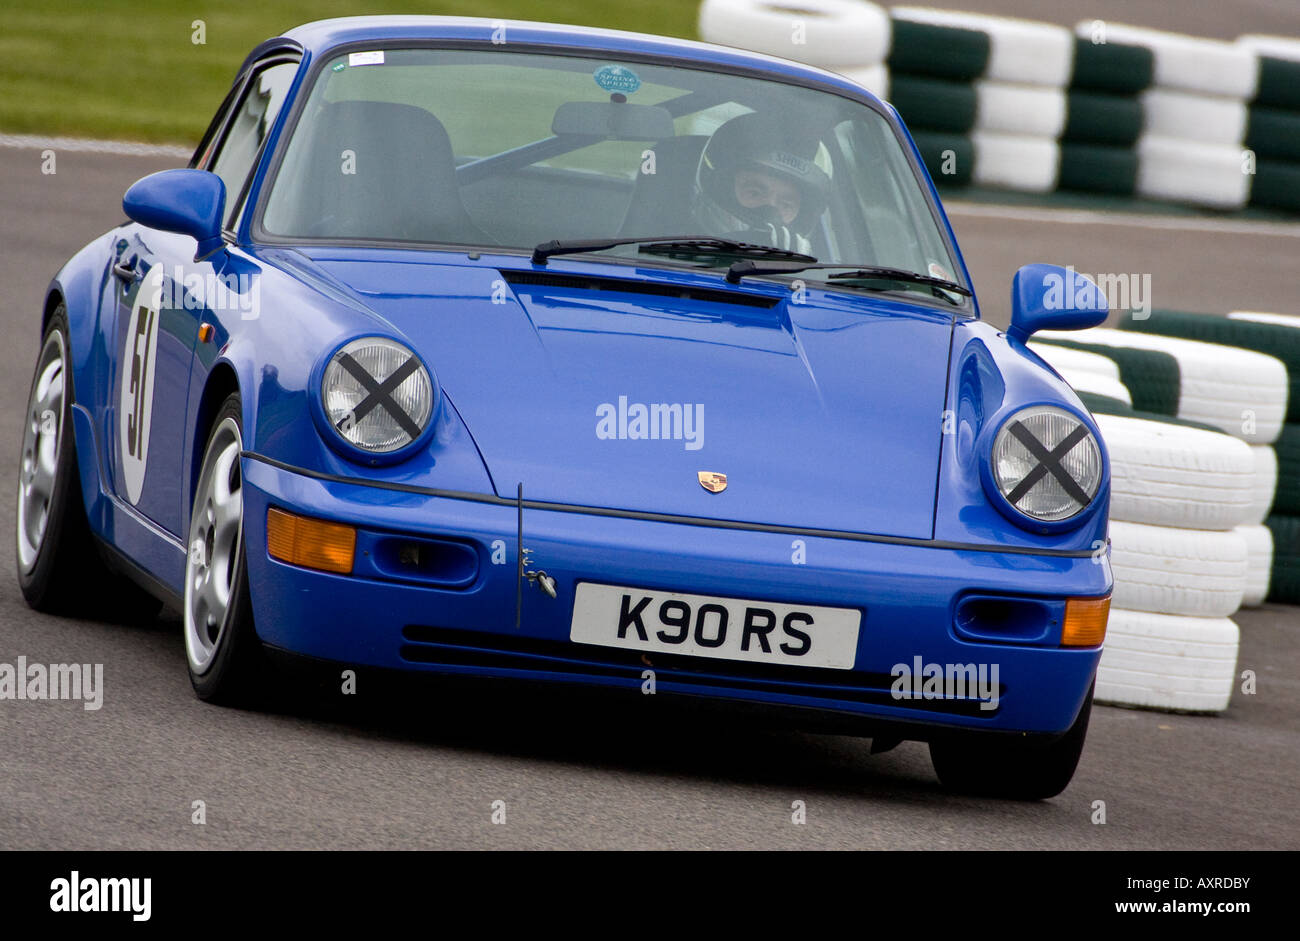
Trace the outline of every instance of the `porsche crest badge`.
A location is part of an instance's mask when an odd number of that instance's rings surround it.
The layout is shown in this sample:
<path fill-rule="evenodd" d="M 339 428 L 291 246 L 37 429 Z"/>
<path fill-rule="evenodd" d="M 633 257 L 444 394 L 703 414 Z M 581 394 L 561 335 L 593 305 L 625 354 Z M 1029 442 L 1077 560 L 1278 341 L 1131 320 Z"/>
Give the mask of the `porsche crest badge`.
<path fill-rule="evenodd" d="M 700 471 L 696 475 L 701 486 L 708 491 L 714 493 L 719 493 L 726 489 L 728 483 L 726 474 L 714 472 Z"/>

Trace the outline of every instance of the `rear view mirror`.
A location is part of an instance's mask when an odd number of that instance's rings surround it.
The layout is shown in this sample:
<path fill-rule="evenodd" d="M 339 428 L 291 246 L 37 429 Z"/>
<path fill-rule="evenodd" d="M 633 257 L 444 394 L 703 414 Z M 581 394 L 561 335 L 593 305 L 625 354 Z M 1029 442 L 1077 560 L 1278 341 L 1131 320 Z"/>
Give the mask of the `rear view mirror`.
<path fill-rule="evenodd" d="M 655 141 L 675 136 L 672 115 L 665 109 L 658 106 L 599 101 L 595 102 L 566 102 L 557 109 L 552 124 L 552 133 L 558 136 L 576 136 L 634 141 Z"/>

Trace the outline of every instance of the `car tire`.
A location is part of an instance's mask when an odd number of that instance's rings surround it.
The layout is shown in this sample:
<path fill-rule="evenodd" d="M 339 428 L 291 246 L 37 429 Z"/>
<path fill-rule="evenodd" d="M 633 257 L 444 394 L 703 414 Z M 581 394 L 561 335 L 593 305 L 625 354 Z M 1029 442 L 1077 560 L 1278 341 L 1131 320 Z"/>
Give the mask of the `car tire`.
<path fill-rule="evenodd" d="M 1096 697 L 1098 702 L 1168 711 L 1214 713 L 1227 709 L 1235 679 L 1239 637 L 1239 627 L 1229 618 L 1188 617 L 1111 608 L 1104 649 L 1096 680 Z"/>
<path fill-rule="evenodd" d="M 1082 393 L 1101 397 L 1120 402 L 1122 406 L 1131 408 L 1131 396 L 1127 388 L 1119 380 L 1096 373 L 1057 369 L 1057 371 L 1076 393 Z"/>
<path fill-rule="evenodd" d="M 882 63 L 864 67 L 837 67 L 833 70 L 865 87 L 879 98 L 886 99 L 890 98 L 891 84 L 891 76 L 888 67 Z"/>
<path fill-rule="evenodd" d="M 1153 57 L 1152 85 L 1217 96 L 1252 98 L 1256 89 L 1258 67 L 1253 60 L 1254 53 L 1242 46 L 1138 26 L 1106 23 L 1106 43 L 1140 46 L 1150 50 Z M 1088 18 L 1076 25 L 1076 34 L 1086 39 L 1091 37 L 1094 20 Z"/>
<path fill-rule="evenodd" d="M 1182 419 L 1203 422 L 1252 444 L 1270 444 L 1278 438 L 1287 412 L 1289 384 L 1286 364 L 1277 357 L 1246 349 L 1146 331 L 1177 329 L 1183 325 L 1166 312 L 1160 310 L 1144 321 L 1126 321 L 1124 331 L 1105 327 L 1076 332 L 1044 331 L 1035 335 L 1037 340 L 1113 356 L 1119 364 L 1123 381 L 1128 388 L 1136 409 L 1171 413 Z M 1160 353 L 1173 358 L 1177 369 L 1160 368 Z"/>
<path fill-rule="evenodd" d="M 1059 177 L 1060 145 L 1055 139 L 977 130 L 970 135 L 974 156 L 972 179 L 975 184 L 1006 188 L 1026 192 L 1049 192 L 1056 189 Z"/>
<path fill-rule="evenodd" d="M 1098 374 L 1120 381 L 1119 365 L 1110 357 L 1100 354 L 1058 345 L 1031 341 L 1026 346 L 1055 370 L 1063 375 L 1067 372 Z"/>
<path fill-rule="evenodd" d="M 1242 536 L 1247 545 L 1248 557 L 1247 583 L 1242 602 L 1242 607 L 1256 607 L 1262 604 L 1269 593 L 1273 560 L 1273 538 L 1270 530 L 1265 525 L 1245 525 L 1237 527 L 1235 531 Z"/>
<path fill-rule="evenodd" d="M 988 36 L 989 56 L 981 77 L 997 81 L 1043 87 L 1062 88 L 1069 83 L 1076 43 L 1069 29 L 1058 25 L 1024 19 L 910 6 L 894 6 L 890 12 L 896 23 L 902 21 L 976 32 Z"/>
<path fill-rule="evenodd" d="M 38 611 L 63 615 L 79 615 L 135 624 L 155 618 L 163 603 L 132 582 L 114 573 L 105 563 L 89 524 L 83 503 L 72 419 L 73 386 L 66 305 L 60 303 L 49 318 L 32 382 L 24 418 L 15 515 L 16 564 L 19 587 L 28 605 Z"/>
<path fill-rule="evenodd" d="M 1125 331 L 1185 339 L 1246 349 L 1278 358 L 1288 367 L 1290 392 L 1287 415 L 1287 421 L 1300 422 L 1300 328 L 1300 317 L 1266 312 L 1238 311 L 1230 312 L 1226 318 L 1218 315 L 1167 310 L 1159 310 L 1148 318 L 1137 320 L 1125 315 L 1119 326 Z"/>
<path fill-rule="evenodd" d="M 1245 101 L 1239 98 L 1208 98 L 1204 95 L 1168 88 L 1155 87 L 1147 90 L 1139 96 L 1145 120 L 1144 133 L 1187 140 L 1202 144 L 1240 148 L 1246 134 L 1248 110 Z"/>
<path fill-rule="evenodd" d="M 1265 522 L 1272 536 L 1273 552 L 1268 601 L 1285 604 L 1300 604 L 1300 517 L 1277 514 L 1272 514 Z"/>
<path fill-rule="evenodd" d="M 1112 520 L 1110 524 L 1111 564 L 1114 577 L 1113 606 L 1122 609 L 1199 617 L 1228 617 L 1240 607 L 1247 583 L 1248 557 L 1246 544 L 1241 535 L 1233 531 L 1217 532 L 1140 524 Z"/>
<path fill-rule="evenodd" d="M 1066 116 L 1066 95 L 1063 87 L 1036 86 L 996 81 L 978 81 L 974 84 L 977 100 L 975 130 L 1053 139 L 1060 138 L 1065 128 Z"/>
<path fill-rule="evenodd" d="M 1271 445 L 1256 445 L 1251 447 L 1255 458 L 1255 467 L 1256 473 L 1250 513 L 1245 521 L 1247 525 L 1262 524 L 1272 511 L 1279 478 L 1279 464 L 1276 452 Z"/>
<path fill-rule="evenodd" d="M 891 20 L 884 8 L 865 0 L 802 0 L 797 9 L 764 0 L 705 0 L 699 10 L 698 31 L 701 38 L 707 41 L 780 56 L 824 67 L 849 66 L 861 68 L 881 64 L 891 47 Z M 802 43 L 795 44 L 795 25 L 802 27 Z"/>
<path fill-rule="evenodd" d="M 205 448 L 190 518 L 186 560 L 183 617 L 187 665 L 194 690 L 201 700 L 222 705 L 245 705 L 259 698 L 265 689 L 267 666 L 255 628 L 248 582 L 243 530 L 242 467 L 242 406 L 238 393 L 228 396 L 214 417 Z"/>
<path fill-rule="evenodd" d="M 1284 425 L 1282 431 L 1273 447 L 1276 460 L 1276 481 L 1270 510 L 1278 513 L 1290 515 L 1300 515 L 1300 423 L 1291 422 Z"/>
<path fill-rule="evenodd" d="M 1085 742 L 1093 700 L 1091 688 L 1074 722 L 1064 736 L 1048 744 L 975 734 L 966 736 L 940 739 L 931 742 L 929 748 L 932 764 L 942 784 L 949 789 L 970 795 L 1022 800 L 1040 800 L 1053 797 L 1062 792 L 1072 779 Z"/>
<path fill-rule="evenodd" d="M 1111 461 L 1111 519 L 1167 527 L 1225 531 L 1247 522 L 1255 499 L 1256 457 L 1249 445 L 1223 433 L 1128 417 L 1102 414 L 1095 417 Z"/>

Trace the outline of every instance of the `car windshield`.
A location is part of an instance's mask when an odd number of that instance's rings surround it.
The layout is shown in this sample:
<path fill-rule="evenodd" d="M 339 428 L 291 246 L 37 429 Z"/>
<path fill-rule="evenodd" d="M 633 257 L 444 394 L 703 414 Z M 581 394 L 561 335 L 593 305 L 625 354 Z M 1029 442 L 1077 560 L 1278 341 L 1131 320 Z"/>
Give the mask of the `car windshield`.
<path fill-rule="evenodd" d="M 915 172 L 887 119 L 866 104 L 829 92 L 778 81 L 668 64 L 501 50 L 388 48 L 340 54 L 324 63 L 300 115 L 263 207 L 261 231 L 279 239 L 412 242 L 525 251 L 550 240 L 686 237 L 723 238 L 798 252 L 830 264 L 886 266 L 953 280 L 957 269 Z M 632 244 L 607 248 L 605 253 L 675 264 L 661 255 L 651 259 Z M 685 247 L 668 252 L 680 262 L 714 264 Z"/>

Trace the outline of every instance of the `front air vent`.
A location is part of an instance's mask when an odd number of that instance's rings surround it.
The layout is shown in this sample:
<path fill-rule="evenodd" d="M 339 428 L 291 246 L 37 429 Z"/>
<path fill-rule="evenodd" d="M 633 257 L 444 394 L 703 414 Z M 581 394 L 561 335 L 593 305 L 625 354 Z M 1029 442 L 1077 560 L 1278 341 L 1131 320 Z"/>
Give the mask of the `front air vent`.
<path fill-rule="evenodd" d="M 511 285 L 530 285 L 574 290 L 601 291 L 650 295 L 688 300 L 771 309 L 777 304 L 778 298 L 737 291 L 692 287 L 626 279 L 525 271 L 502 271 L 503 278 Z"/>
<path fill-rule="evenodd" d="M 986 710 L 986 703 L 974 698 L 913 699 L 901 704 L 891 691 L 896 677 L 891 674 L 733 661 L 597 646 L 520 635 L 409 624 L 403 628 L 399 654 L 406 662 L 424 665 L 524 671 L 536 676 L 555 675 L 622 679 L 640 683 L 647 665 L 661 671 L 660 679 L 687 686 L 762 691 L 831 701 L 853 702 L 986 718 L 998 716 L 998 710 Z M 998 686 L 999 697 L 1005 695 L 1006 686 Z"/>

